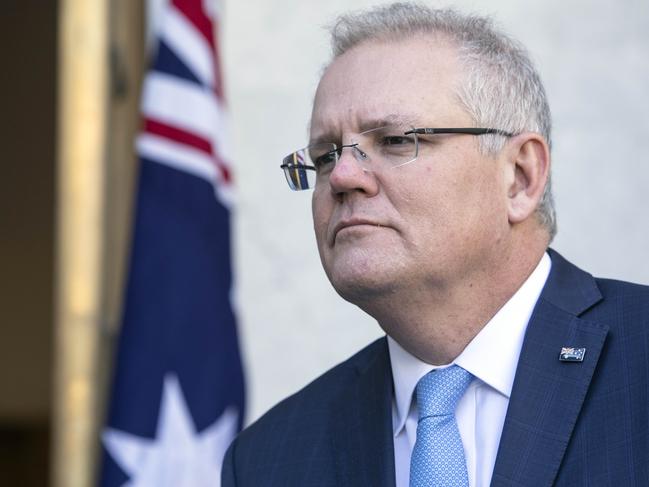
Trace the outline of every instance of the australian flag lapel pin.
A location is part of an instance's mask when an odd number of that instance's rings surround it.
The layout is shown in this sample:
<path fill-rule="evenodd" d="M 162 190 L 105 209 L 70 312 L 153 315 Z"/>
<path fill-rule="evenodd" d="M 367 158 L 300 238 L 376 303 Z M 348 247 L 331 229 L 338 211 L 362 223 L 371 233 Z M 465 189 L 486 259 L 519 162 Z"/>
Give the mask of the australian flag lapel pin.
<path fill-rule="evenodd" d="M 586 348 L 562 347 L 559 357 L 559 360 L 563 362 L 583 362 L 586 351 Z"/>

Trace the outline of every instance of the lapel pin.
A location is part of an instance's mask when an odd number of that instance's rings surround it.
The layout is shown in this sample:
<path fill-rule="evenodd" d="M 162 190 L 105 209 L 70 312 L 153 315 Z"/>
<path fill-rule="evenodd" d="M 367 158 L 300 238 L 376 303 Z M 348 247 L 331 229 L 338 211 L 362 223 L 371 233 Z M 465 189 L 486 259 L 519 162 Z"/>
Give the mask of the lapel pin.
<path fill-rule="evenodd" d="M 586 348 L 562 347 L 559 357 L 559 360 L 563 362 L 583 362 L 586 351 Z"/>

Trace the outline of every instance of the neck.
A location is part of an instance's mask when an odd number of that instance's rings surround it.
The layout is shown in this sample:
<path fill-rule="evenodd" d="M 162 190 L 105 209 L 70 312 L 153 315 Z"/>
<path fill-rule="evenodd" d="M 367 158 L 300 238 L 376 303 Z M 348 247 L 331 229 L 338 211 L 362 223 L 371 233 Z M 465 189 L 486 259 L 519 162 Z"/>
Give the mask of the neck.
<path fill-rule="evenodd" d="M 536 246 L 533 251 L 504 253 L 493 265 L 475 272 L 469 278 L 452 283 L 436 282 L 414 288 L 400 290 L 385 297 L 374 297 L 371 302 L 356 303 L 366 312 L 376 318 L 383 330 L 400 344 L 407 351 L 425 362 L 436 365 L 448 364 L 454 360 L 497 312 L 517 291 L 537 266 L 546 248 L 547 241 Z"/>

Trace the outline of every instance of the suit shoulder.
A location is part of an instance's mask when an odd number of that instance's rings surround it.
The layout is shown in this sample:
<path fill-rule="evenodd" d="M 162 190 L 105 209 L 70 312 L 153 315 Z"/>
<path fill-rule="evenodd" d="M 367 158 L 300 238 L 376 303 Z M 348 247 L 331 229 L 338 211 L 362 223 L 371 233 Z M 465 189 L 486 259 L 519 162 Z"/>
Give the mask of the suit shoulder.
<path fill-rule="evenodd" d="M 331 402 L 353 383 L 363 371 L 377 360 L 388 359 L 387 340 L 383 337 L 370 344 L 346 360 L 330 369 L 297 392 L 286 398 L 277 404 L 249 426 L 239 435 L 243 437 L 258 434 L 269 428 L 274 428 L 280 423 L 289 422 L 293 425 L 300 422 L 304 415 L 310 411 L 326 412 Z"/>
<path fill-rule="evenodd" d="M 278 404 L 247 428 L 233 441 L 225 457 L 223 471 L 224 485 L 282 485 L 313 485 L 332 486 L 339 485 L 335 466 L 339 449 L 333 446 L 342 435 L 347 442 L 349 428 L 356 424 L 359 402 L 366 401 L 374 406 L 386 397 L 386 389 L 392 385 L 389 379 L 389 355 L 386 338 L 382 338 L 371 344 L 347 360 L 329 370 L 299 391 Z M 375 413 L 382 419 L 389 420 L 389 414 Z"/>
<path fill-rule="evenodd" d="M 611 279 L 601 278 L 593 278 L 600 296 L 598 300 L 577 315 L 580 318 L 607 328 L 608 332 L 606 349 L 608 358 L 613 357 L 617 360 L 627 360 L 632 356 L 646 356 L 646 349 L 649 343 L 649 286 Z M 632 350 L 641 351 L 640 355 L 633 355 Z"/>
<path fill-rule="evenodd" d="M 617 297 L 633 299 L 637 298 L 644 299 L 647 303 L 649 300 L 649 286 L 641 284 L 606 278 L 596 278 L 596 281 L 604 297 Z"/>
<path fill-rule="evenodd" d="M 618 326 L 628 331 L 632 330 L 637 326 L 644 328 L 649 325 L 649 286 L 611 279 L 596 278 L 597 285 L 602 295 L 602 301 L 584 316 L 588 318 L 600 319 L 612 326 Z"/>
<path fill-rule="evenodd" d="M 600 295 L 600 299 L 597 300 L 592 307 L 585 311 L 585 315 L 597 314 L 604 312 L 631 310 L 647 314 L 649 319 L 649 286 L 615 279 L 596 277 L 591 276 Z"/>
<path fill-rule="evenodd" d="M 649 305 L 649 286 L 617 280 L 596 277 L 572 264 L 555 251 L 549 248 L 548 252 L 552 261 L 551 271 L 541 296 L 541 299 L 560 309 L 584 318 L 601 318 L 606 317 L 608 322 L 624 312 L 647 314 Z"/>

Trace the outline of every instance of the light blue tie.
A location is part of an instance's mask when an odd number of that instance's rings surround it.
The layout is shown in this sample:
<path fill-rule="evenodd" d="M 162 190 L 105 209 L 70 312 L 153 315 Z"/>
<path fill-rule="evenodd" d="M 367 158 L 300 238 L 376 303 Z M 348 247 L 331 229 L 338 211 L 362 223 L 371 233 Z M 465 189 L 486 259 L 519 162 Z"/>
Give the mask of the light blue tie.
<path fill-rule="evenodd" d="M 468 477 L 465 456 L 455 416 L 455 410 L 458 402 L 473 378 L 471 374 L 456 364 L 447 368 L 434 370 L 421 378 L 416 387 L 417 403 L 419 415 L 416 440 L 411 459 L 410 472 L 410 487 L 468 487 Z"/>

